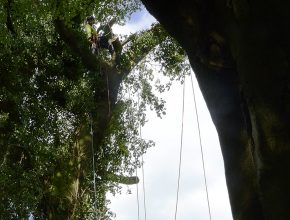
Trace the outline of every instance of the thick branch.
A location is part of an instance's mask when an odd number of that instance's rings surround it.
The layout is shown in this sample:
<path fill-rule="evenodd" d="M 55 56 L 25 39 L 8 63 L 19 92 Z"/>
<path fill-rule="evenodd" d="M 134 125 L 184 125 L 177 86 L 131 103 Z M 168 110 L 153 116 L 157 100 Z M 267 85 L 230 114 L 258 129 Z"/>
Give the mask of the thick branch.
<path fill-rule="evenodd" d="M 91 71 L 99 72 L 102 82 L 101 88 L 93 88 L 95 91 L 95 99 L 96 107 L 92 113 L 94 125 L 94 144 L 96 151 L 97 151 L 103 139 L 104 133 L 110 120 L 111 114 L 110 114 L 114 109 L 116 103 L 118 91 L 124 75 L 127 75 L 144 57 L 164 39 L 165 35 L 159 25 L 156 25 L 149 30 L 139 33 L 132 41 L 129 50 L 125 53 L 125 57 L 130 52 L 130 60 L 134 61 L 130 65 L 122 64 L 123 68 L 118 71 L 114 66 L 104 62 L 98 64 L 96 58 L 86 46 L 85 39 L 80 37 L 77 32 L 66 26 L 62 20 L 58 19 L 54 21 L 56 29 L 64 41 L 81 59 L 84 65 Z"/>
<path fill-rule="evenodd" d="M 11 32 L 12 35 L 16 35 L 16 34 L 13 24 L 11 16 L 11 8 L 12 0 L 8 0 L 6 6 L 5 6 L 7 13 L 6 21 L 6 25 L 7 29 Z"/>
<path fill-rule="evenodd" d="M 99 67 L 96 61 L 96 57 L 93 55 L 89 49 L 89 45 L 85 43 L 85 40 L 79 36 L 79 34 L 71 29 L 65 25 L 63 20 L 58 19 L 54 21 L 54 22 L 56 29 L 60 36 L 66 44 L 70 47 L 72 51 L 80 57 L 83 63 L 86 67 L 88 69 L 92 71 L 96 71 L 100 68 Z"/>
<path fill-rule="evenodd" d="M 125 39 L 125 40 L 121 42 L 122 47 L 123 46 L 130 42 L 135 36 L 136 38 L 136 33 L 135 33 L 133 34 L 132 34 Z"/>
<path fill-rule="evenodd" d="M 122 184 L 129 185 L 138 184 L 139 182 L 139 178 L 136 176 L 128 176 L 118 175 L 113 173 L 109 173 L 108 175 L 111 181 L 116 182 Z"/>
<path fill-rule="evenodd" d="M 159 24 L 155 24 L 157 25 L 152 26 L 152 28 L 146 31 L 144 31 L 138 34 L 137 37 L 132 36 L 132 38 L 128 40 L 132 43 L 131 44 L 127 50 L 123 55 L 128 57 L 129 63 L 126 63 L 123 68 L 123 74 L 125 75 L 129 74 L 132 69 L 142 60 L 158 45 L 165 40 L 165 39 L 167 35 L 164 30 L 163 30 Z"/>

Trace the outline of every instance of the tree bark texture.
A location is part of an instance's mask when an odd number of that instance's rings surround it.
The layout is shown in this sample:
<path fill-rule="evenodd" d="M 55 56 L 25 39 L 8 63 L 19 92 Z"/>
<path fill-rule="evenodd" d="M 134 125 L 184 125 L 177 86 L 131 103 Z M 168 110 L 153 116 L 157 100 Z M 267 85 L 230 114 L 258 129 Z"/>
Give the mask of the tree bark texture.
<path fill-rule="evenodd" d="M 236 220 L 266 219 L 273 220 L 279 219 L 283 220 L 290 219 L 290 138 L 289 134 L 290 130 L 290 78 L 289 74 L 290 54 L 290 2 L 285 0 L 272 1 L 222 0 L 193 0 L 170 1 L 164 7 L 164 2 L 160 0 L 142 0 L 149 12 L 154 15 L 170 34 L 175 37 L 186 51 L 197 78 L 219 136 L 225 167 L 226 177 L 233 217 Z"/>

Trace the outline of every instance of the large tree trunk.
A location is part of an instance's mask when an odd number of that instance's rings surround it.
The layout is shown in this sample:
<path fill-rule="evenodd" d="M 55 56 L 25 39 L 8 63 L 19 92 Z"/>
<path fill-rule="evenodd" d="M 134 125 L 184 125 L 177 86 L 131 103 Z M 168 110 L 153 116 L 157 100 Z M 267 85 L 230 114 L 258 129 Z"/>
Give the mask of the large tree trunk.
<path fill-rule="evenodd" d="M 290 2 L 286 0 L 274 1 L 263 1 L 229 0 L 219 1 L 215 0 L 193 1 L 188 0 L 178 1 L 170 1 L 166 8 L 161 0 L 142 0 L 147 8 L 173 36 L 177 39 L 187 52 L 219 135 L 225 165 L 226 177 L 232 210 L 234 219 L 244 220 L 257 219 L 290 219 L 290 135 L 290 122 L 289 118 L 290 108 L 290 81 L 289 77 L 290 51 Z"/>

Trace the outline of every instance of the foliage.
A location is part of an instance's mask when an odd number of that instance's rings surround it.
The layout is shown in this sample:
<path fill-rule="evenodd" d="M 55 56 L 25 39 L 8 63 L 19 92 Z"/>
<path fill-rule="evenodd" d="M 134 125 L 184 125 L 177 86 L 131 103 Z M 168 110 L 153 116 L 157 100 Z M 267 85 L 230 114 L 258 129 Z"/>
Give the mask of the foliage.
<path fill-rule="evenodd" d="M 139 126 L 143 126 L 146 120 L 146 105 L 155 110 L 160 117 L 165 113 L 165 103 L 154 94 L 151 82 L 153 78 L 152 66 L 147 63 L 152 61 L 159 62 L 163 70 L 172 78 L 178 78 L 183 67 L 184 53 L 159 25 L 155 25 L 149 30 L 136 33 L 130 42 L 124 46 L 119 70 L 108 64 L 106 59 L 97 61 L 91 53 L 87 56 L 96 60 L 95 64 L 98 70 L 92 70 L 83 62 L 82 54 L 72 50 L 70 41 L 63 38 L 55 22 L 60 19 L 75 35 L 71 35 L 71 39 L 77 36 L 79 45 L 86 45 L 85 36 L 82 30 L 82 24 L 88 14 L 94 14 L 99 21 L 106 21 L 112 17 L 118 17 L 118 22 L 123 23 L 128 16 L 140 7 L 140 2 L 136 0 L 124 1 L 119 0 L 107 1 L 76 0 L 72 1 L 47 0 L 43 1 L 0 0 L 0 62 L 0 201 L 0 219 L 27 219 L 31 214 L 37 219 L 94 219 L 94 197 L 92 180 L 96 177 L 97 206 L 99 215 L 104 215 L 104 219 L 110 219 L 113 215 L 106 207 L 105 193 L 109 190 L 116 193 L 120 186 L 114 179 L 118 175 L 131 175 L 140 163 L 138 159 L 148 148 L 154 145 L 152 141 L 144 141 L 139 134 Z M 122 79 L 111 86 L 118 91 L 112 99 L 111 113 L 107 111 L 108 106 L 107 85 L 104 68 L 108 70 L 115 78 Z M 93 155 L 95 159 L 95 174 L 92 170 L 92 159 Z M 164 91 L 165 87 L 159 84 L 159 91 Z M 138 99 L 132 96 L 127 94 L 140 94 Z"/>

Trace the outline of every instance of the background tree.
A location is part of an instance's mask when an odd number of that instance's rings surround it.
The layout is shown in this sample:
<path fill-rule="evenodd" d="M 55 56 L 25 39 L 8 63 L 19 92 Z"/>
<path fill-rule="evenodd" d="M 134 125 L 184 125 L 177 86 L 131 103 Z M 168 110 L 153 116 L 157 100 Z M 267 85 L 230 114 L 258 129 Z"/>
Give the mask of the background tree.
<path fill-rule="evenodd" d="M 0 152 L 0 219 L 24 219 L 31 215 L 36 219 L 94 219 L 96 214 L 102 219 L 108 219 L 113 215 L 106 207 L 105 193 L 109 190 L 118 193 L 119 183 L 130 184 L 135 183 L 139 180 L 131 175 L 140 164 L 139 157 L 154 143 L 140 139 L 138 129 L 146 122 L 145 110 L 148 105 L 160 116 L 164 113 L 164 101 L 160 100 L 152 91 L 152 67 L 149 63 L 153 61 L 160 63 L 162 69 L 171 79 L 180 78 L 179 71 L 187 65 L 183 63 L 185 56 L 184 52 L 167 34 L 158 24 L 153 25 L 150 29 L 133 34 L 122 41 L 122 50 L 118 69 L 105 50 L 97 57 L 90 52 L 83 28 L 83 22 L 86 16 L 94 14 L 98 21 L 103 23 L 113 18 L 117 18 L 117 22 L 121 24 L 132 13 L 140 8 L 140 1 L 79 1 L 30 1 L 2 0 L 0 4 L 0 45 L 1 49 L 0 58 L 1 62 L 0 77 Z M 127 94 L 139 93 L 140 103 L 134 97 Z M 162 92 L 166 89 L 166 85 L 159 85 L 158 89 Z M 96 191 L 91 180 L 95 180 Z"/>

